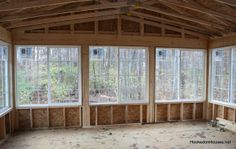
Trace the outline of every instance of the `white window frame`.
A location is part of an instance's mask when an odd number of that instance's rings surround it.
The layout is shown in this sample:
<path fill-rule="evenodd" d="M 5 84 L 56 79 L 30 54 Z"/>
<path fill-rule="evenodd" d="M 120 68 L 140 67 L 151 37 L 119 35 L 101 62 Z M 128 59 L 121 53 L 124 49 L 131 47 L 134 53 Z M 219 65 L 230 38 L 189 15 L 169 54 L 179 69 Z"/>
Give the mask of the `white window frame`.
<path fill-rule="evenodd" d="M 119 105 L 140 104 L 145 104 L 149 103 L 149 49 L 146 47 L 139 46 L 141 47 L 133 46 L 120 46 L 98 45 L 90 45 L 89 48 L 89 50 L 94 47 L 108 47 L 117 48 L 118 50 L 118 74 L 117 72 L 118 83 L 117 90 L 118 88 L 117 101 L 117 102 L 98 103 L 90 103 L 90 99 L 89 101 L 89 105 Z M 141 101 L 120 101 L 119 98 L 119 68 L 120 70 L 119 63 L 120 65 L 119 53 L 120 49 L 122 49 L 125 48 L 144 49 L 145 51 L 145 58 L 146 68 L 145 75 L 146 79 L 145 92 L 145 99 Z M 89 57 L 89 63 L 90 61 L 90 55 Z"/>
<path fill-rule="evenodd" d="M 210 103 L 214 103 L 230 107 L 234 108 L 236 107 L 236 103 L 232 103 L 232 99 L 233 91 L 232 93 L 233 84 L 232 86 L 233 74 L 233 49 L 236 49 L 236 46 L 227 46 L 223 47 L 215 48 L 211 49 L 210 64 L 211 67 L 209 76 L 210 80 L 209 79 L 210 85 L 210 93 L 208 98 Z M 215 80 L 215 75 L 213 74 L 215 71 L 214 58 L 215 52 L 219 50 L 223 50 L 224 51 L 226 49 L 230 51 L 230 57 L 229 61 L 230 65 L 230 70 L 229 83 L 229 87 L 228 94 L 229 96 L 227 100 L 228 102 L 221 101 L 213 99 L 213 87 Z"/>
<path fill-rule="evenodd" d="M 155 103 L 194 103 L 201 103 L 205 101 L 206 99 L 206 76 L 207 70 L 206 63 L 207 57 L 206 50 L 204 49 L 183 48 L 172 48 L 160 47 L 156 47 L 155 50 L 155 90 L 154 88 L 155 94 Z M 178 99 L 166 100 L 156 100 L 156 76 L 157 78 L 156 71 L 156 64 L 157 60 L 156 53 L 158 49 L 177 50 L 179 50 L 179 54 L 178 65 L 177 70 L 178 68 L 178 74 L 176 74 L 178 78 L 177 77 L 178 87 L 178 96 L 177 94 Z M 204 59 L 203 66 L 204 66 L 203 71 L 203 76 L 202 80 L 203 82 L 202 97 L 195 99 L 181 99 L 180 96 L 181 92 L 180 85 L 180 81 L 181 65 L 180 66 L 181 58 L 181 51 L 199 51 L 203 52 L 203 61 Z"/>
<path fill-rule="evenodd" d="M 79 82 L 78 86 L 78 90 L 79 96 L 78 95 L 79 101 L 80 102 L 66 103 L 51 103 L 51 99 L 50 98 L 51 94 L 49 94 L 49 92 L 50 88 L 49 87 L 47 93 L 48 95 L 48 103 L 46 104 L 35 104 L 19 105 L 18 102 L 17 85 L 17 55 L 16 53 L 14 58 L 15 62 L 15 83 L 15 88 L 16 106 L 18 109 L 30 107 L 38 108 L 43 107 L 68 107 L 74 107 L 81 106 L 82 104 L 82 71 L 81 67 L 82 63 L 81 54 L 81 46 L 75 46 L 67 45 L 69 46 L 63 45 L 15 45 L 15 52 L 17 52 L 17 48 L 20 47 L 46 47 L 47 51 L 51 48 L 77 48 L 78 50 L 78 72 L 79 78 L 78 82 Z M 48 52 L 47 53 L 47 59 L 48 57 L 47 63 L 48 75 L 50 75 L 49 68 L 49 62 L 50 64 L 49 57 L 49 52 Z M 52 79 L 49 79 L 49 81 L 48 85 L 50 84 L 50 80 Z"/>
<path fill-rule="evenodd" d="M 4 116 L 6 114 L 12 110 L 12 104 L 13 102 L 11 94 L 12 90 L 11 89 L 11 80 L 10 69 L 11 69 L 10 65 L 11 55 L 10 44 L 6 43 L 7 42 L 0 41 L 0 46 L 4 46 L 7 47 L 7 70 L 6 72 L 8 77 L 7 77 L 6 81 L 7 81 L 6 83 L 7 87 L 6 85 L 7 93 L 7 98 L 5 100 L 6 103 L 4 104 L 7 104 L 3 106 L 5 106 L 4 108 L 0 110 L 0 117 Z"/>

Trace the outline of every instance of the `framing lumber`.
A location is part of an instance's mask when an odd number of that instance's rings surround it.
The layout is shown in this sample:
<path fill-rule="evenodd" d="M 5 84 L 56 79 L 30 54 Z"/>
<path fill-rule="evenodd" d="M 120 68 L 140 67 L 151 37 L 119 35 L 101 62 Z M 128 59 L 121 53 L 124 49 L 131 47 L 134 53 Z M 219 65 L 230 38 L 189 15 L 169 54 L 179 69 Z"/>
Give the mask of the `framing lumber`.
<path fill-rule="evenodd" d="M 218 2 L 226 4 L 232 6 L 236 7 L 236 1 L 234 0 L 215 0 Z"/>
<path fill-rule="evenodd" d="M 17 44 L 22 45 L 38 44 L 51 45 L 59 45 L 57 44 L 66 45 L 84 45 L 82 44 L 91 45 L 98 45 L 96 44 L 105 45 L 109 45 L 132 46 L 136 45 L 137 46 L 155 46 L 163 47 L 190 48 L 197 48 L 206 49 L 206 44 L 207 40 L 203 39 L 191 39 L 185 38 L 163 37 L 146 36 L 124 35 L 116 35 L 94 34 L 83 34 L 83 37 L 79 34 L 57 34 L 53 33 L 49 34 L 34 33 L 30 34 L 17 33 L 13 34 L 13 42 L 16 46 Z"/>
<path fill-rule="evenodd" d="M 107 16 L 116 15 L 120 14 L 120 10 L 111 10 L 107 11 L 93 12 L 82 14 L 78 14 L 66 16 L 61 16 L 52 18 L 48 18 L 33 20 L 31 21 L 17 22 L 14 23 L 8 27 L 6 28 L 17 28 L 26 26 L 30 26 L 44 24 L 50 23 L 63 22 L 72 20 L 90 18 L 94 17 L 98 17 Z"/>
<path fill-rule="evenodd" d="M 236 21 L 236 16 L 232 16 L 224 14 L 225 13 L 220 13 L 216 11 L 211 10 L 200 6 L 196 3 L 192 3 L 192 2 L 185 3 L 178 1 L 165 0 L 161 0 L 162 3 L 170 4 L 173 5 L 184 8 L 192 10 L 198 12 L 209 15 L 210 16 L 214 16 L 218 18 L 218 17 L 222 19 L 228 19 L 226 20 Z"/>
<path fill-rule="evenodd" d="M 0 41 L 2 41 L 7 43 L 11 43 L 12 39 L 11 38 L 11 33 L 2 27 L 0 25 Z"/>
<path fill-rule="evenodd" d="M 19 20 L 29 19 L 34 18 L 41 17 L 45 17 L 58 15 L 70 13 L 75 13 L 87 11 L 92 11 L 105 9 L 112 8 L 118 8 L 127 6 L 127 2 L 112 2 L 114 3 L 109 3 L 109 5 L 105 4 L 100 4 L 85 6 L 83 6 L 75 8 L 69 8 L 62 10 L 58 10 L 42 11 L 29 14 L 21 14 L 17 15 L 17 14 L 10 16 L 2 17 L 0 20 L 0 22 L 14 21 Z"/>
<path fill-rule="evenodd" d="M 1 4 L 0 7 L 0 12 L 5 11 L 10 11 L 20 9 L 36 8 L 38 7 L 51 6 L 65 4 L 76 2 L 81 2 L 90 1 L 92 0 L 41 0 L 39 1 L 29 1 L 21 2 L 15 1 L 17 2 L 12 2 L 5 4 Z"/>

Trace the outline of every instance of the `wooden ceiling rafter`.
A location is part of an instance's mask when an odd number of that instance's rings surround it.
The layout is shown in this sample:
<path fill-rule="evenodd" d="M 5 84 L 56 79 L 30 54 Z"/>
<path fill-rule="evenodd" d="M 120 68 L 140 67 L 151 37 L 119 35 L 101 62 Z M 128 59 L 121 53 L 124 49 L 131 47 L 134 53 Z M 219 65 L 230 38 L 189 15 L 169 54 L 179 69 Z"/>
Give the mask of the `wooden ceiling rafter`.
<path fill-rule="evenodd" d="M 236 7 L 236 1 L 234 0 L 215 0 L 215 1 L 225 4 Z"/>
<path fill-rule="evenodd" d="M 63 4 L 73 3 L 77 2 L 81 2 L 92 1 L 90 0 L 42 0 L 38 1 L 31 1 L 19 2 L 21 3 L 17 2 L 10 2 L 5 4 L 1 4 L 0 7 L 0 12 L 5 11 L 10 11 L 20 9 L 39 8 L 37 7 L 53 6 Z"/>

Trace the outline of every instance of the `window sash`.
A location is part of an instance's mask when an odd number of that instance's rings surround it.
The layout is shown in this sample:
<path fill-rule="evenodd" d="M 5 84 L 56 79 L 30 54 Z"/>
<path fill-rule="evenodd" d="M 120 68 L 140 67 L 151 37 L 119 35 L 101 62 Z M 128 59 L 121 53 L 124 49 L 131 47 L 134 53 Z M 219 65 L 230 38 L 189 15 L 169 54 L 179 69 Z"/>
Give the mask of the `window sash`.
<path fill-rule="evenodd" d="M 90 46 L 89 48 L 90 52 L 89 59 L 89 63 L 94 62 L 103 62 L 103 60 L 95 58 L 94 57 L 92 50 L 92 49 L 97 48 L 97 49 L 102 48 L 115 48 L 118 50 L 117 55 L 117 59 L 115 60 L 110 60 L 113 61 L 118 62 L 116 70 L 116 75 L 108 75 L 111 76 L 116 77 L 117 81 L 118 81 L 116 87 L 117 90 L 116 101 L 110 102 L 94 102 L 96 103 L 91 102 L 91 95 L 89 95 L 89 103 L 90 105 L 109 104 L 114 104 L 141 103 L 147 103 L 148 101 L 148 93 L 147 89 L 148 85 L 148 76 L 147 78 L 148 70 L 148 52 L 147 48 L 141 47 L 120 47 L 108 46 L 110 47 L 104 46 Z M 121 98 L 120 82 L 122 77 L 129 77 L 127 78 L 134 77 L 144 77 L 145 79 L 145 85 L 142 89 L 144 88 L 145 92 L 144 93 L 144 98 L 141 100 L 129 100 Z M 123 74 L 121 71 L 121 63 L 130 63 L 128 62 L 132 62 L 136 63 L 141 62 L 145 64 L 144 69 L 144 74 L 140 75 L 135 75 Z M 140 51 L 138 54 L 139 58 L 135 57 L 134 59 L 129 59 L 131 58 L 129 54 L 125 56 L 125 54 L 121 55 L 121 50 L 125 51 L 138 50 L 144 50 L 145 55 L 140 56 Z M 95 76 L 100 76 L 102 75 L 100 74 L 92 75 L 90 71 L 89 73 L 89 80 L 90 84 L 91 82 Z M 91 90 L 89 87 L 89 91 L 91 91 Z M 101 76 L 106 76 L 107 75 L 103 75 Z"/>
<path fill-rule="evenodd" d="M 173 89 L 177 89 L 177 92 L 176 90 L 171 92 L 172 97 L 168 99 L 158 99 L 158 94 L 163 94 L 158 92 L 161 92 L 156 89 L 162 87 L 155 85 L 155 94 L 156 92 L 155 98 L 155 102 L 171 101 L 175 102 L 180 101 L 189 101 L 204 100 L 205 92 L 205 86 L 204 82 L 205 78 L 205 50 L 201 49 L 185 49 L 165 48 L 156 48 L 156 57 L 155 55 L 156 61 L 156 65 L 155 72 L 156 72 L 155 78 L 156 82 L 159 77 L 162 76 L 166 76 L 165 71 L 162 75 L 156 73 L 159 71 L 161 71 L 159 67 L 159 69 L 158 71 L 157 65 L 161 64 L 159 63 L 161 62 L 168 63 L 172 64 L 172 67 L 175 67 L 170 70 L 173 73 L 167 73 L 168 77 L 172 77 L 171 81 L 174 82 L 172 81 L 176 82 L 175 86 L 171 85 Z M 186 51 L 193 52 L 202 52 L 202 55 L 203 67 L 199 68 L 199 70 L 202 70 L 202 80 L 201 78 L 202 83 L 199 85 L 202 85 L 201 90 L 202 88 L 201 94 L 202 95 L 196 98 L 181 98 L 182 91 L 181 86 L 181 71 L 183 70 L 181 67 L 182 58 L 181 54 Z M 165 60 L 162 56 L 162 58 L 159 57 L 159 51 L 162 51 L 165 50 L 172 52 L 172 53 L 169 57 L 167 54 Z M 173 53 L 175 50 L 175 54 L 173 56 Z M 176 62 L 177 60 L 177 64 Z"/>
<path fill-rule="evenodd" d="M 31 102 L 28 104 L 20 104 L 19 89 L 17 88 L 19 84 L 17 80 L 16 83 L 17 108 L 18 107 L 23 107 L 40 106 L 38 107 L 45 106 L 57 106 L 76 105 L 81 105 L 82 101 L 81 100 L 82 94 L 81 87 L 82 89 L 81 78 L 81 50 L 80 46 L 29 46 L 20 45 L 16 46 L 16 48 L 17 52 L 21 47 L 25 48 L 29 48 L 36 47 L 34 48 L 43 47 L 46 49 L 46 60 L 45 66 L 46 64 L 46 70 L 47 84 L 46 91 L 47 103 L 41 104 L 43 103 L 38 103 L 34 104 Z M 71 59 L 69 60 L 61 60 L 63 61 L 55 60 L 50 60 L 50 53 L 51 49 L 61 49 L 63 48 L 67 49 L 65 51 L 73 49 L 75 49 L 77 50 L 77 54 L 75 58 L 76 59 L 77 67 L 76 72 L 72 72 L 75 73 L 75 77 L 77 78 L 76 82 L 78 83 L 78 86 L 75 91 L 76 93 L 75 97 L 77 97 L 78 102 L 64 102 L 67 99 L 72 99 L 72 96 L 69 96 L 64 99 L 63 98 L 63 102 L 54 102 L 53 104 L 52 99 L 51 81 L 52 77 L 50 73 L 50 68 L 51 62 L 55 63 L 60 62 L 64 63 L 69 61 L 69 62 L 73 63 L 74 61 L 69 57 Z M 39 61 L 41 60 L 34 61 L 30 59 L 31 57 L 28 59 L 23 57 L 22 59 L 23 61 L 26 60 L 34 64 L 35 63 L 37 64 L 45 61 Z M 17 64 L 19 63 L 17 55 L 16 55 L 15 59 Z M 65 91 L 69 91 L 70 89 L 71 88 L 66 88 Z M 38 78 L 36 81 L 39 81 L 40 77 L 35 77 Z M 37 92 L 40 92 L 40 90 L 36 88 Z M 16 71 L 16 75 L 18 75 L 18 71 Z M 70 54 L 69 56 L 71 56 L 75 56 Z M 17 67 L 18 70 L 18 65 L 16 65 Z"/>

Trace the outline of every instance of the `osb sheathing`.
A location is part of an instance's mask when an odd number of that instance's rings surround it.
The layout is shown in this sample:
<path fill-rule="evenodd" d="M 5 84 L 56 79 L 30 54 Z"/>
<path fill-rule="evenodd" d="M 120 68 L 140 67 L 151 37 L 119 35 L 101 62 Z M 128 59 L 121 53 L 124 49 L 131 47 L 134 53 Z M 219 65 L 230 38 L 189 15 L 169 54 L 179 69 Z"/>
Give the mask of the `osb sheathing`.
<path fill-rule="evenodd" d="M 98 29 L 99 31 L 103 31 L 116 32 L 117 30 L 117 19 L 113 19 L 111 20 L 107 20 L 99 21 L 98 24 Z"/>
<path fill-rule="evenodd" d="M 139 123 L 140 121 L 140 105 L 129 105 L 128 108 L 128 123 Z"/>
<path fill-rule="evenodd" d="M 113 117 L 113 124 L 123 124 L 127 121 L 125 121 L 126 115 L 125 117 L 126 110 L 125 106 L 121 105 L 123 106 L 114 106 L 112 107 L 113 109 L 112 113 Z"/>
<path fill-rule="evenodd" d="M 6 116 L 5 114 L 5 124 L 6 134 L 9 134 L 10 132 L 10 118 L 9 120 L 10 117 L 8 113 Z"/>
<path fill-rule="evenodd" d="M 180 120 L 180 104 L 171 104 L 170 107 L 170 120 Z"/>
<path fill-rule="evenodd" d="M 92 106 L 91 108 L 90 106 L 90 125 L 93 125 L 91 126 L 95 125 L 96 117 L 96 107 Z"/>
<path fill-rule="evenodd" d="M 126 32 L 130 32 L 139 33 L 140 31 L 140 24 L 135 22 L 122 19 L 122 28 L 121 26 L 122 30 L 122 31 Z"/>
<path fill-rule="evenodd" d="M 157 122 L 162 121 L 167 121 L 167 115 L 168 107 L 167 106 L 169 105 L 165 104 L 159 104 L 161 105 L 156 105 L 156 110 L 157 110 L 156 114 L 158 115 L 156 117 L 157 119 L 156 118 Z"/>
<path fill-rule="evenodd" d="M 203 117 L 203 103 L 196 103 L 195 117 L 197 119 L 202 119 Z M 211 111 L 211 113 L 212 113 L 212 112 Z"/>
<path fill-rule="evenodd" d="M 230 121 L 234 121 L 234 109 L 232 108 L 226 108 L 225 111 L 226 109 L 225 113 L 226 111 L 226 115 L 225 119 L 229 120 Z"/>
<path fill-rule="evenodd" d="M 142 108 L 143 108 L 142 111 L 142 115 L 143 121 L 142 119 L 143 123 L 147 123 L 147 105 L 143 105 Z"/>
<path fill-rule="evenodd" d="M 66 108 L 65 111 L 66 122 L 66 126 L 77 126 L 75 127 L 81 126 L 81 109 L 80 107 L 77 107 L 73 108 Z"/>
<path fill-rule="evenodd" d="M 207 114 L 208 120 L 212 119 L 213 105 L 209 103 L 207 107 L 208 111 Z"/>
<path fill-rule="evenodd" d="M 39 128 L 48 127 L 48 109 L 34 109 L 32 110 L 33 126 L 35 128 Z"/>
<path fill-rule="evenodd" d="M 191 103 L 185 103 L 187 104 L 183 104 L 183 118 L 184 120 L 188 120 L 193 118 L 193 104 Z"/>
<path fill-rule="evenodd" d="M 97 115 L 98 115 L 97 117 L 98 121 L 98 125 L 110 125 L 111 123 L 111 106 L 98 106 L 97 109 L 97 113 L 98 111 Z"/>
<path fill-rule="evenodd" d="M 94 22 L 88 22 L 84 23 L 79 23 L 74 25 L 75 32 L 76 31 L 93 31 L 94 30 L 94 26 L 95 26 Z"/>
<path fill-rule="evenodd" d="M 22 110 L 17 110 L 18 117 L 17 115 L 18 119 L 19 130 L 20 129 L 26 129 L 31 127 L 30 120 L 30 110 L 28 109 L 20 109 Z"/>
<path fill-rule="evenodd" d="M 161 34 L 161 28 L 149 25 L 145 24 L 144 27 L 144 32 L 147 33 L 160 34 Z"/>
<path fill-rule="evenodd" d="M 64 126 L 64 122 L 63 109 L 61 108 L 52 108 L 50 109 L 49 110 L 49 115 L 50 127 L 60 127 Z"/>
<path fill-rule="evenodd" d="M 217 105 L 216 108 L 217 106 L 216 111 L 217 112 L 216 116 L 220 118 L 223 118 L 223 106 Z"/>

